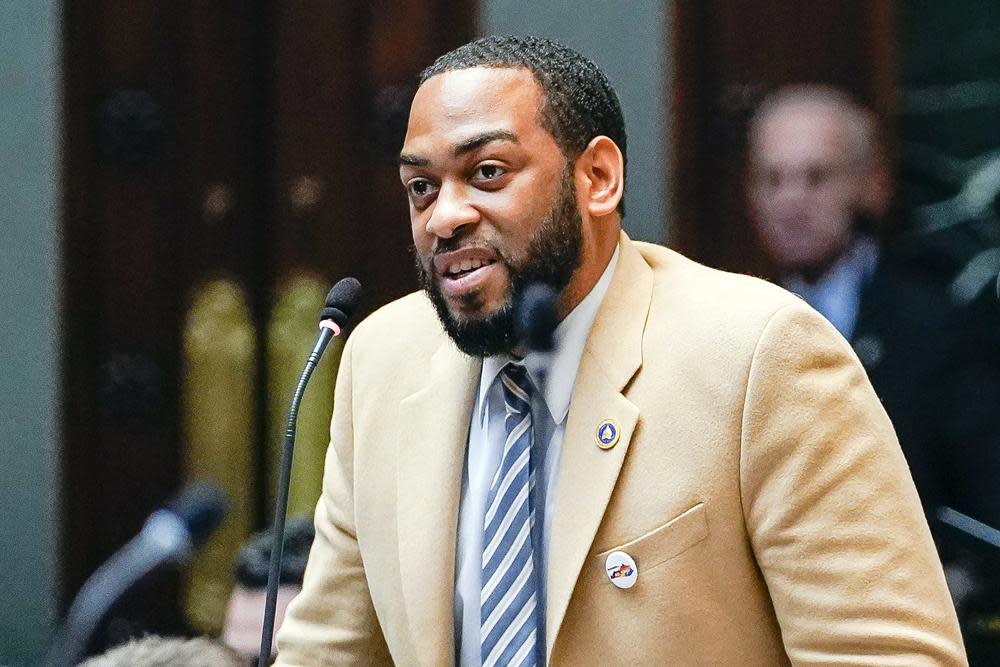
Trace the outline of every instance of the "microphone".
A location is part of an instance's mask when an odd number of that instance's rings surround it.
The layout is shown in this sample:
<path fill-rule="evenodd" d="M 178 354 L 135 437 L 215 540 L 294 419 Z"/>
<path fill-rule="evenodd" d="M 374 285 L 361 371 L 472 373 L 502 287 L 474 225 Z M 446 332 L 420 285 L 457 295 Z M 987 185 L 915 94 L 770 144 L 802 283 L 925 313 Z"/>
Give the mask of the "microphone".
<path fill-rule="evenodd" d="M 286 429 L 280 469 L 275 514 L 272 533 L 273 537 L 258 665 L 264 667 L 270 664 L 278 588 L 279 584 L 288 498 L 298 410 L 307 384 L 321 357 L 331 340 L 342 332 L 359 304 L 361 295 L 361 286 L 358 280 L 348 276 L 336 283 L 329 292 L 321 311 L 319 324 L 320 332 L 315 345 L 307 360 L 292 398 Z"/>
<path fill-rule="evenodd" d="M 168 562 L 177 565 L 187 563 L 195 549 L 203 543 L 221 522 L 227 511 L 227 499 L 219 487 L 205 483 L 195 483 L 187 487 L 165 507 L 152 513 L 138 534 L 95 571 L 79 591 L 72 604 L 62 627 L 56 636 L 46 662 L 49 666 L 62 667 L 77 664 L 95 628 L 116 600 L 141 578 L 160 565 Z"/>
<path fill-rule="evenodd" d="M 519 338 L 529 350 L 543 352 L 551 352 L 554 348 L 553 334 L 559 320 L 557 311 L 558 295 L 556 291 L 548 285 L 541 283 L 533 283 L 527 287 L 522 296 L 518 307 L 516 324 Z"/>
<path fill-rule="evenodd" d="M 359 281 L 351 276 L 337 282 L 328 293 L 323 308 L 320 312 L 320 328 L 331 331 L 333 336 L 338 335 L 353 315 L 360 301 L 361 293 L 361 286 Z"/>
<path fill-rule="evenodd" d="M 539 393 L 544 396 L 552 353 L 555 348 L 554 332 L 559 322 L 558 311 L 558 293 L 549 285 L 542 283 L 533 283 L 524 290 L 517 305 L 515 321 L 515 330 L 519 341 L 526 351 L 539 353 L 540 362 L 537 369 Z"/>

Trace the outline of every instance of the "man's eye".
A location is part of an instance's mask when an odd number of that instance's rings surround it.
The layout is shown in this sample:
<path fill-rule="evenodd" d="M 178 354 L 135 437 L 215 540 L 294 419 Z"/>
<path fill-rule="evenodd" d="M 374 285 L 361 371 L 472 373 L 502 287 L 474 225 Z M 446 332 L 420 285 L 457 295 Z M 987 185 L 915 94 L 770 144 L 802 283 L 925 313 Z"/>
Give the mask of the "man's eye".
<path fill-rule="evenodd" d="M 490 181 L 500 177 L 505 173 L 503 168 L 497 165 L 489 164 L 484 164 L 477 167 L 477 176 L 484 180 Z"/>
<path fill-rule="evenodd" d="M 410 195 L 414 197 L 424 197 L 433 194 L 435 189 L 432 183 L 425 179 L 414 179 L 407 184 L 407 188 Z"/>
<path fill-rule="evenodd" d="M 835 178 L 835 173 L 833 169 L 828 167 L 813 167 L 807 170 L 806 177 L 809 187 L 814 188 L 822 187 L 826 185 Z"/>
<path fill-rule="evenodd" d="M 414 206 L 418 209 L 422 209 L 429 205 L 433 199 L 436 193 L 436 186 L 431 182 L 425 179 L 420 178 L 409 181 L 406 185 L 408 195 Z"/>

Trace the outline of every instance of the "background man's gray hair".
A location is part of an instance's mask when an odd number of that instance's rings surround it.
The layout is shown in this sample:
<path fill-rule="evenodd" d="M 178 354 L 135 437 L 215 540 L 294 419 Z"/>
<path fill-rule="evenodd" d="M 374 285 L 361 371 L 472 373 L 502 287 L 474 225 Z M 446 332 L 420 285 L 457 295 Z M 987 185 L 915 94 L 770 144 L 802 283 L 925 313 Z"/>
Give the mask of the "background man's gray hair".
<path fill-rule="evenodd" d="M 849 149 L 854 163 L 862 166 L 883 158 L 883 148 L 881 144 L 878 119 L 875 114 L 842 89 L 823 84 L 794 84 L 779 88 L 765 97 L 754 113 L 749 126 L 750 145 L 752 149 L 763 122 L 776 112 L 791 107 L 819 107 L 842 114 L 849 136 L 850 144 Z"/>

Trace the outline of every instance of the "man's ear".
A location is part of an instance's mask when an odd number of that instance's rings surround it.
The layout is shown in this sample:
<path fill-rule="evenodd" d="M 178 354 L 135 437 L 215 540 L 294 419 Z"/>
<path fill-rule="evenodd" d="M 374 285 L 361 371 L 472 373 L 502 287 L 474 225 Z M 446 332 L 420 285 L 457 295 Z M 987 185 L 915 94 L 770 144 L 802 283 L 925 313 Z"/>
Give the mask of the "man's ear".
<path fill-rule="evenodd" d="M 860 204 L 864 211 L 878 220 L 883 219 L 888 212 L 892 199 L 893 193 L 892 178 L 887 163 L 880 159 L 875 161 L 866 171 L 861 183 Z"/>
<path fill-rule="evenodd" d="M 582 207 L 586 208 L 591 218 L 600 218 L 614 213 L 622 198 L 624 186 L 624 160 L 620 150 L 613 140 L 603 135 L 592 139 L 576 161 L 575 167 L 578 198 Z"/>

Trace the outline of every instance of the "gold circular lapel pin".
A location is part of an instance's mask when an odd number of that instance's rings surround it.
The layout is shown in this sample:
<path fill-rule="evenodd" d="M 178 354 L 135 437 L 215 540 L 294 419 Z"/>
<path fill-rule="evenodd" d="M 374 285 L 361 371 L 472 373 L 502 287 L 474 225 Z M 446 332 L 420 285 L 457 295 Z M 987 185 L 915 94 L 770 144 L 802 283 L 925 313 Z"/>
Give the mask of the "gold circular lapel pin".
<path fill-rule="evenodd" d="M 620 430 L 618 425 L 613 419 L 605 419 L 599 423 L 595 431 L 595 441 L 598 447 L 602 449 L 609 449 L 613 447 L 618 443 L 620 436 Z"/>

